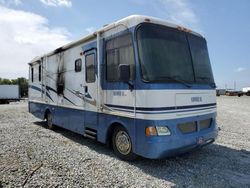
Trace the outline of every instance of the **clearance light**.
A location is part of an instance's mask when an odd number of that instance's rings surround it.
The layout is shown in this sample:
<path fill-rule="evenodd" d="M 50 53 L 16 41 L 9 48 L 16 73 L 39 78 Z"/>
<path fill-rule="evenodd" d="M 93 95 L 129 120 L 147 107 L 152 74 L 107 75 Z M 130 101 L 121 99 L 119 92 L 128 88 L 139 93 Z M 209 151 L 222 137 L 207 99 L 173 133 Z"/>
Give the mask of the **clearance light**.
<path fill-rule="evenodd" d="M 184 27 L 178 26 L 177 25 L 177 29 L 181 31 L 191 33 L 192 31 L 191 30 Z"/>
<path fill-rule="evenodd" d="M 147 127 L 146 130 L 146 136 L 166 136 L 171 135 L 171 133 L 169 129 L 167 128 L 169 127 L 163 126 L 155 126 L 157 127 L 152 126 L 151 127 Z"/>
<path fill-rule="evenodd" d="M 149 22 L 152 21 L 148 18 L 144 19 L 145 22 Z"/>
<path fill-rule="evenodd" d="M 147 127 L 146 130 L 146 136 L 157 136 L 157 132 L 155 127 Z"/>

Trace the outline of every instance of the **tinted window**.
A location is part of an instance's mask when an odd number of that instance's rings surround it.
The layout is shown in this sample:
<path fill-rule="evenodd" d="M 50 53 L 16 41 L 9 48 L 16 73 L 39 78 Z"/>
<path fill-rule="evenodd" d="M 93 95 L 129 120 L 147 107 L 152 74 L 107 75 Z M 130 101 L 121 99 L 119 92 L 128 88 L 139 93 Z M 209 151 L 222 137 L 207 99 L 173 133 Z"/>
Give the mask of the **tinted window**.
<path fill-rule="evenodd" d="M 31 81 L 34 82 L 34 69 L 35 68 L 31 67 Z"/>
<path fill-rule="evenodd" d="M 118 76 L 118 68 L 120 64 L 129 64 L 130 66 L 130 80 L 133 80 L 135 76 L 134 54 L 133 49 L 132 42 L 132 38 L 130 34 L 126 34 L 115 38 L 110 40 L 106 42 L 106 56 L 107 80 L 110 81 L 119 81 Z"/>
<path fill-rule="evenodd" d="M 82 60 L 81 59 L 77 59 L 75 62 L 75 72 L 81 72 L 82 66 Z"/>
<path fill-rule="evenodd" d="M 193 63 L 194 65 L 194 69 L 196 81 L 200 83 L 214 83 L 214 81 L 211 66 L 209 58 L 208 51 L 205 39 L 203 38 L 192 35 L 189 34 L 188 37 L 191 51 Z"/>
<path fill-rule="evenodd" d="M 39 65 L 39 83 L 41 80 L 41 65 Z"/>
<path fill-rule="evenodd" d="M 179 80 L 187 82 L 193 82 L 194 78 L 191 58 L 188 44 L 187 39 L 185 33 L 177 30 L 162 26 L 156 25 L 147 24 L 140 26 L 137 32 L 138 47 L 139 51 L 139 55 L 143 80 L 148 81 L 162 81 L 171 82 L 174 80 Z"/>
<path fill-rule="evenodd" d="M 85 57 L 86 71 L 86 82 L 88 83 L 95 82 L 95 54 L 90 54 Z"/>

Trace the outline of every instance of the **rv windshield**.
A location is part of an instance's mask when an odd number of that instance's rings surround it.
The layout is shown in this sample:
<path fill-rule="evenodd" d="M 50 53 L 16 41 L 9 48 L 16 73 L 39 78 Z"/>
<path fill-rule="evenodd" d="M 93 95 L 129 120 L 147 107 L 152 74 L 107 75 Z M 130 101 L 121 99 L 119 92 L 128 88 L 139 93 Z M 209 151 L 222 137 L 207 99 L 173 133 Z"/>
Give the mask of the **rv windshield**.
<path fill-rule="evenodd" d="M 142 76 L 144 81 L 149 82 L 168 82 L 191 83 L 200 83 L 213 84 L 214 82 L 205 39 L 175 29 L 163 26 L 152 24 L 143 24 L 138 28 L 137 33 L 137 39 L 139 52 L 139 56 L 141 67 Z"/>

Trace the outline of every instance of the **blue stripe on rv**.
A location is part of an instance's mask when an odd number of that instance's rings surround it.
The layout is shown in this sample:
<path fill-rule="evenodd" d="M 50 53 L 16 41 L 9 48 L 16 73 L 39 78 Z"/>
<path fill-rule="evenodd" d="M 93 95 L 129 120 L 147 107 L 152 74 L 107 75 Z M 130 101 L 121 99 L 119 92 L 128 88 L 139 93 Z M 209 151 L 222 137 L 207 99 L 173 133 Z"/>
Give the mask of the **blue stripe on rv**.
<path fill-rule="evenodd" d="M 136 110 L 145 111 L 163 111 L 170 110 L 187 109 L 194 108 L 209 107 L 213 106 L 214 108 L 216 105 L 216 103 L 210 103 L 208 104 L 192 105 L 184 106 L 180 106 L 164 107 L 153 107 L 155 108 L 147 107 L 136 107 L 135 106 Z M 109 104 L 104 104 L 109 107 L 119 108 L 123 109 L 134 110 L 134 107 L 130 106 L 125 106 Z"/>
<path fill-rule="evenodd" d="M 32 89 L 33 89 L 39 92 L 44 93 L 44 92 L 41 88 L 34 86 L 30 85 L 29 88 Z M 46 96 L 50 98 L 50 100 L 54 102 L 54 101 L 48 92 L 46 90 Z"/>
<path fill-rule="evenodd" d="M 171 111 L 155 112 L 156 111 L 150 112 L 140 111 L 136 110 L 136 113 L 141 114 L 167 114 L 174 113 L 189 112 L 204 110 L 213 109 L 217 108 L 215 107 L 209 107 L 207 108 L 198 108 L 189 110 L 175 111 Z M 131 113 L 135 111 L 131 110 L 128 110 L 116 108 L 111 108 L 114 110 L 125 112 L 131 112 Z"/>

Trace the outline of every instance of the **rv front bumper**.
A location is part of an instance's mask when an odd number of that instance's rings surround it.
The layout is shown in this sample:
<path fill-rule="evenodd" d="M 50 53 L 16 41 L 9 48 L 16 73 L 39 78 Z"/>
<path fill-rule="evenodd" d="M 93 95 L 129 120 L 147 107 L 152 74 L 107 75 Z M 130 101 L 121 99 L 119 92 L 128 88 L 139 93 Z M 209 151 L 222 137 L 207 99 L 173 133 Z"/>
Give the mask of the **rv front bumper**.
<path fill-rule="evenodd" d="M 150 141 L 147 142 L 146 145 L 145 149 L 143 153 L 143 157 L 149 158 L 152 159 L 157 159 L 169 157 L 181 154 L 205 146 L 214 142 L 218 134 L 218 130 L 214 130 L 214 131 L 207 133 L 195 135 L 186 135 L 186 138 L 178 138 L 174 136 L 171 136 L 167 138 L 165 137 L 156 137 Z"/>
<path fill-rule="evenodd" d="M 140 134 L 138 130 L 138 133 L 140 138 L 137 142 L 135 146 L 135 153 L 139 155 L 147 158 L 154 159 L 164 158 L 177 155 L 205 146 L 214 142 L 218 135 L 218 128 L 215 119 L 215 115 L 211 116 L 211 115 L 204 118 L 206 119 L 210 118 L 214 119 L 211 127 L 204 129 L 199 129 L 191 133 L 185 133 L 181 132 L 177 126 L 176 122 L 169 126 L 170 132 L 171 130 L 171 135 L 153 136 L 147 136 L 142 131 Z M 192 121 L 199 121 L 201 120 L 196 118 Z M 164 122 L 160 122 L 160 124 L 168 124 Z M 204 117 L 201 117 L 202 120 Z"/>

